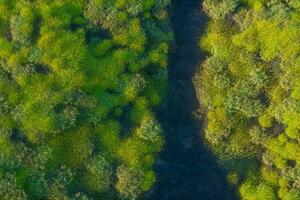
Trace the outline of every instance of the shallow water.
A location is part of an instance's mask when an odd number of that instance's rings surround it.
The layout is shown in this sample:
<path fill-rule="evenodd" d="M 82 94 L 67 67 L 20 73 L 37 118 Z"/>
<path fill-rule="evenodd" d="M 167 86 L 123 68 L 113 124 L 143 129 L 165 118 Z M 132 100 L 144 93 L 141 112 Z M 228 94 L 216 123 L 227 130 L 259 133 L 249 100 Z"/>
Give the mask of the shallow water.
<path fill-rule="evenodd" d="M 153 200 L 229 200 L 235 199 L 234 190 L 225 182 L 225 173 L 218 166 L 212 154 L 206 149 L 201 137 L 202 132 L 201 127 L 201 122 L 193 117 L 193 113 L 197 110 L 198 106 L 195 89 L 192 81 L 195 71 L 205 56 L 198 48 L 198 41 L 205 28 L 205 25 L 208 19 L 201 10 L 201 1 L 197 0 L 172 0 L 171 16 L 176 44 L 172 54 L 170 55 L 168 92 L 166 100 L 158 113 L 158 117 L 166 133 L 165 137 L 166 141 L 165 148 L 155 165 L 158 182 L 154 187 L 147 195 L 146 199 Z"/>

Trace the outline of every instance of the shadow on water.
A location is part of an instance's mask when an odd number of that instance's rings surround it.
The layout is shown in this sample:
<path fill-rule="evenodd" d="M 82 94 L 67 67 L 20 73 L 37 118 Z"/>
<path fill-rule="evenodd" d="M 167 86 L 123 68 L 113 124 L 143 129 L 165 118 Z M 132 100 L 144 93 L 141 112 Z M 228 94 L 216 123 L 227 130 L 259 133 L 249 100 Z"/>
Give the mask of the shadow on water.
<path fill-rule="evenodd" d="M 171 16 L 176 43 L 176 48 L 170 57 L 168 95 L 164 104 L 158 113 L 158 117 L 166 133 L 165 137 L 166 141 L 165 148 L 155 166 L 158 181 L 154 188 L 148 195 L 147 199 L 152 200 L 232 200 L 236 199 L 233 189 L 226 183 L 224 172 L 220 169 L 215 161 L 213 156 L 205 147 L 201 138 L 201 122 L 194 118 L 193 114 L 198 107 L 198 102 L 196 98 L 196 94 L 192 79 L 199 63 L 204 59 L 204 55 L 199 52 L 198 45 L 198 39 L 204 31 L 205 25 L 208 19 L 201 11 L 201 1 L 197 0 L 172 0 Z"/>

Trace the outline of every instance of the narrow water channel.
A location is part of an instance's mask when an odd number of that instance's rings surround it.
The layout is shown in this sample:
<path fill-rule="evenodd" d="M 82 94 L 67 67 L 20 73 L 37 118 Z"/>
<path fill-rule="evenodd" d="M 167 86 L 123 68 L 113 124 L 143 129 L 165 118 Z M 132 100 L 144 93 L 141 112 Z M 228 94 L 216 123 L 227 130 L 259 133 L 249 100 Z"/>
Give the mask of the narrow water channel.
<path fill-rule="evenodd" d="M 158 181 L 152 191 L 147 195 L 147 199 L 152 200 L 229 200 L 236 199 L 232 188 L 226 184 L 224 172 L 218 166 L 210 152 L 206 149 L 201 138 L 202 131 L 200 121 L 193 117 L 193 114 L 198 107 L 195 90 L 192 80 L 196 69 L 204 58 L 204 54 L 199 51 L 198 45 L 198 41 L 205 28 L 205 25 L 208 19 L 201 10 L 202 1 L 198 0 L 172 0 L 171 16 L 176 45 L 170 56 L 169 69 L 169 76 L 168 95 L 164 104 L 158 113 L 160 121 L 164 128 L 166 141 L 165 148 L 155 166 Z"/>

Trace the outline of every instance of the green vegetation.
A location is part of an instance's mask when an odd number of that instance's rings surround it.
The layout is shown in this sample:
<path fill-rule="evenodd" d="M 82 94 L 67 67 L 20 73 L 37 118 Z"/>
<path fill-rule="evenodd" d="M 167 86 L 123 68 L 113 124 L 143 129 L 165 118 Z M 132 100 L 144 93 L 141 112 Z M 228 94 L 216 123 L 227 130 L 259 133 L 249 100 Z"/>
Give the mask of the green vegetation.
<path fill-rule="evenodd" d="M 203 64 L 197 78 L 198 95 L 204 110 L 206 119 L 205 136 L 207 143 L 218 157 L 221 163 L 228 171 L 228 180 L 239 188 L 240 199 L 249 200 L 300 200 L 300 60 L 300 0 L 204 0 L 204 8 L 210 19 L 206 33 L 202 38 L 200 44 L 210 55 Z"/>
<path fill-rule="evenodd" d="M 153 109 L 160 104 L 166 89 L 167 77 L 167 57 L 169 43 L 172 39 L 166 8 L 170 0 L 0 0 L 0 180 L 0 200 L 38 200 L 42 199 L 57 200 L 120 199 L 137 199 L 155 183 L 156 179 L 152 167 L 157 153 L 161 150 L 163 143 L 162 130 L 153 113 Z M 297 90 L 294 94 L 297 98 Z"/>

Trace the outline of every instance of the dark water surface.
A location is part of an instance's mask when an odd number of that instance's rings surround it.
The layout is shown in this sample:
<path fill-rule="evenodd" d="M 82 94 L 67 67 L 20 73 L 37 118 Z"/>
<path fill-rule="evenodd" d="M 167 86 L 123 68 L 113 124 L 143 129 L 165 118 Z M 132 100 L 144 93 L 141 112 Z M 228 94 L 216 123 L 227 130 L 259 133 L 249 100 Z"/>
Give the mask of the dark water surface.
<path fill-rule="evenodd" d="M 233 189 L 226 183 L 224 172 L 220 169 L 215 161 L 214 157 L 205 147 L 201 138 L 201 122 L 194 118 L 193 114 L 198 107 L 195 90 L 192 80 L 196 69 L 200 62 L 204 59 L 204 55 L 199 52 L 198 43 L 199 38 L 205 29 L 205 25 L 208 19 L 201 10 L 201 0 L 172 0 L 171 16 L 176 43 L 174 51 L 170 56 L 168 95 L 164 104 L 158 113 L 158 117 L 165 130 L 165 139 L 166 141 L 165 148 L 155 166 L 158 182 L 151 192 L 147 195 L 147 199 L 152 200 L 232 200 L 236 199 Z"/>

